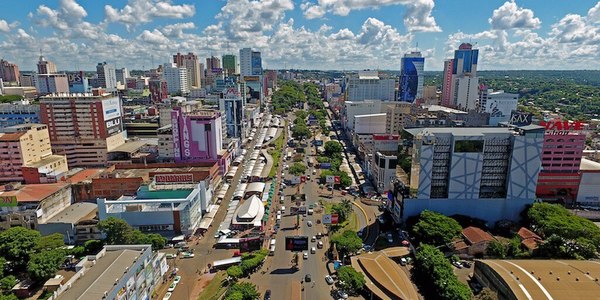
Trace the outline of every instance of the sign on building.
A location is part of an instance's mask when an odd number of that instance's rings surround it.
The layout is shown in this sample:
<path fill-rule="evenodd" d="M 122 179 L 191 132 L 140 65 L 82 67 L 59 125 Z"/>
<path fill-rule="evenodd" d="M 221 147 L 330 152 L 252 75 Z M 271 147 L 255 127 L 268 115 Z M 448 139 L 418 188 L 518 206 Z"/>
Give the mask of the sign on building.
<path fill-rule="evenodd" d="M 160 184 L 182 183 L 190 183 L 194 181 L 193 178 L 193 174 L 158 174 L 154 176 L 155 182 L 155 183 Z"/>
<path fill-rule="evenodd" d="M 18 204 L 17 197 L 15 196 L 0 196 L 0 207 L 16 207 Z"/>
<path fill-rule="evenodd" d="M 289 236 L 285 237 L 285 247 L 286 251 L 290 251 L 297 252 L 304 251 L 308 250 L 308 237 L 306 236 Z"/>

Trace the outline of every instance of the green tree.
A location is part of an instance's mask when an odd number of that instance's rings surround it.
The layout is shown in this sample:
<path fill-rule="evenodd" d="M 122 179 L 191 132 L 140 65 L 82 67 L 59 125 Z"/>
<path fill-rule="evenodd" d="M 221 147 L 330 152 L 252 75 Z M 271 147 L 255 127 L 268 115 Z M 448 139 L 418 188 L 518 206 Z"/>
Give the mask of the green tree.
<path fill-rule="evenodd" d="M 19 298 L 13 294 L 0 294 L 0 300 L 19 300 Z"/>
<path fill-rule="evenodd" d="M 350 253 L 354 253 L 362 248 L 362 239 L 358 236 L 356 232 L 352 230 L 344 230 L 341 234 L 337 234 L 332 237 L 332 241 L 336 246 L 339 251 L 346 254 Z"/>
<path fill-rule="evenodd" d="M 6 262 L 7 262 L 5 258 L 4 257 L 0 257 L 0 277 L 3 277 L 4 275 L 5 268 L 6 266 Z"/>
<path fill-rule="evenodd" d="M 448 259 L 446 259 L 443 252 L 431 245 L 421 244 L 416 253 L 413 267 L 411 271 L 415 280 L 419 287 L 426 295 L 431 296 L 436 299 L 445 300 L 470 300 L 472 296 L 471 292 L 468 286 L 458 280 Z"/>
<path fill-rule="evenodd" d="M 486 255 L 495 258 L 505 258 L 507 253 L 507 247 L 502 243 L 496 240 L 493 241 L 489 243 L 486 249 Z"/>
<path fill-rule="evenodd" d="M 498 300 L 498 296 L 496 292 L 492 291 L 490 288 L 484 287 L 479 294 L 474 297 L 474 300 Z"/>
<path fill-rule="evenodd" d="M 239 279 L 240 278 L 245 274 L 240 266 L 232 266 L 228 268 L 227 267 L 226 273 L 227 271 L 227 275 L 235 279 Z"/>
<path fill-rule="evenodd" d="M 102 241 L 100 240 L 89 240 L 84 243 L 85 253 L 90 254 L 95 254 L 99 252 L 103 247 L 104 245 Z"/>
<path fill-rule="evenodd" d="M 309 138 L 313 135 L 312 134 L 308 127 L 303 123 L 298 123 L 292 127 L 292 137 L 296 139 L 302 139 Z"/>
<path fill-rule="evenodd" d="M 31 278 L 39 282 L 43 282 L 50 278 L 54 276 L 65 259 L 65 251 L 61 249 L 56 249 L 52 250 L 44 250 L 38 253 L 31 254 L 31 258 L 27 266 L 27 270 Z"/>
<path fill-rule="evenodd" d="M 64 246 L 64 237 L 62 234 L 58 233 L 54 233 L 54 234 L 43 236 L 37 239 L 34 249 L 37 252 L 44 250 L 49 250 L 59 248 Z"/>
<path fill-rule="evenodd" d="M 457 221 L 453 219 L 436 212 L 425 210 L 420 215 L 418 221 L 413 228 L 414 233 L 421 243 L 424 243 L 438 246 L 447 244 L 457 237 L 460 236 L 462 228 Z"/>
<path fill-rule="evenodd" d="M 362 290 L 366 282 L 365 277 L 364 279 L 364 274 L 356 271 L 353 267 L 349 266 L 341 266 L 337 271 L 339 281 L 343 281 L 343 285 L 346 290 L 351 294 L 355 295 L 361 290 Z"/>
<path fill-rule="evenodd" d="M 106 243 L 110 245 L 122 245 L 131 244 L 134 234 L 133 230 L 129 224 L 124 220 L 113 217 L 110 217 L 104 220 L 103 220 L 98 223 L 98 227 L 106 236 Z"/>
<path fill-rule="evenodd" d="M 150 244 L 152 245 L 152 249 L 155 250 L 159 250 L 164 248 L 167 242 L 166 238 L 165 238 L 159 234 L 153 233 L 149 233 L 151 234 L 146 234 L 145 243 Z"/>
<path fill-rule="evenodd" d="M 307 168 L 304 164 L 297 162 L 296 162 L 289 168 L 289 172 L 294 175 L 298 176 L 304 174 Z"/>
<path fill-rule="evenodd" d="M 329 157 L 336 157 L 340 156 L 344 149 L 340 142 L 336 141 L 327 141 L 324 145 L 325 155 Z"/>
<path fill-rule="evenodd" d="M 21 267 L 26 266 L 33 249 L 41 235 L 38 231 L 29 229 L 22 227 L 12 227 L 0 233 L 0 252 L 3 257 Z"/>
<path fill-rule="evenodd" d="M 225 295 L 225 300 L 254 300 L 259 299 L 260 295 L 257 289 L 256 285 L 249 282 L 239 282 L 234 284 L 230 287 Z"/>
<path fill-rule="evenodd" d="M 4 292 L 10 291 L 17 283 L 17 280 L 15 276 L 11 275 L 1 278 L 0 281 L 0 290 Z"/>
<path fill-rule="evenodd" d="M 347 199 L 343 199 L 342 202 L 334 204 L 331 209 L 332 213 L 338 214 L 338 219 L 339 223 L 342 223 L 346 221 L 350 216 L 353 212 L 353 208 L 351 202 Z"/>

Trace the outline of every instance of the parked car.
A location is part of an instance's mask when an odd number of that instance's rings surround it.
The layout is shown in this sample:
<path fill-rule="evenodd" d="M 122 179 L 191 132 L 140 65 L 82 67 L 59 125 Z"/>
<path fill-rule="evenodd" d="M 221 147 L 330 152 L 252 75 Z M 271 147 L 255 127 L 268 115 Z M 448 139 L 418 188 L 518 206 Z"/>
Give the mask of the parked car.
<path fill-rule="evenodd" d="M 266 291 L 264 296 L 264 300 L 271 300 L 271 290 L 269 289 L 267 290 Z"/>
<path fill-rule="evenodd" d="M 312 236 L 311 241 L 312 242 L 316 242 L 316 236 Z"/>
<path fill-rule="evenodd" d="M 453 262 L 452 264 L 459 269 L 462 269 L 463 267 L 460 262 Z"/>
<path fill-rule="evenodd" d="M 312 278 L 311 280 L 311 276 L 310 274 L 306 274 L 305 277 L 304 281 L 307 282 L 311 282 Z"/>
<path fill-rule="evenodd" d="M 165 255 L 166 259 L 172 259 L 176 258 L 176 255 L 175 254 L 171 254 L 169 253 Z"/>
<path fill-rule="evenodd" d="M 311 247 L 311 254 L 315 254 L 316 252 L 316 248 L 315 247 Z"/>
<path fill-rule="evenodd" d="M 308 259 L 308 252 L 304 252 L 303 255 L 303 259 Z"/>
<path fill-rule="evenodd" d="M 171 298 L 172 294 L 171 292 L 167 292 L 163 298 L 161 299 L 164 300 L 169 300 Z"/>
<path fill-rule="evenodd" d="M 322 241 L 318 241 L 317 244 L 317 248 L 322 249 L 323 247 L 323 242 Z"/>
<path fill-rule="evenodd" d="M 313 223 L 312 225 L 312 221 L 307 221 L 307 225 L 308 227 L 312 227 Z"/>
<path fill-rule="evenodd" d="M 404 266 L 408 263 L 407 262 L 406 258 L 401 258 L 400 260 L 400 264 L 403 266 Z"/>
<path fill-rule="evenodd" d="M 332 285 L 334 282 L 333 278 L 329 275 L 326 275 L 325 278 L 325 282 L 326 280 L 327 284 Z"/>
<path fill-rule="evenodd" d="M 462 263 L 463 267 L 468 268 L 469 268 L 473 265 L 471 263 L 467 261 L 463 261 Z"/>
<path fill-rule="evenodd" d="M 181 280 L 181 276 L 178 275 L 177 277 L 176 275 L 173 281 L 174 284 L 178 284 Z"/>
<path fill-rule="evenodd" d="M 172 283 L 169 285 L 168 292 L 173 292 L 175 289 L 177 285 L 178 284 Z"/>
<path fill-rule="evenodd" d="M 189 252 L 182 252 L 182 258 L 193 258 L 194 256 L 194 254 Z"/>
<path fill-rule="evenodd" d="M 348 294 L 342 290 L 338 289 L 337 292 L 337 296 L 342 299 L 348 299 Z"/>

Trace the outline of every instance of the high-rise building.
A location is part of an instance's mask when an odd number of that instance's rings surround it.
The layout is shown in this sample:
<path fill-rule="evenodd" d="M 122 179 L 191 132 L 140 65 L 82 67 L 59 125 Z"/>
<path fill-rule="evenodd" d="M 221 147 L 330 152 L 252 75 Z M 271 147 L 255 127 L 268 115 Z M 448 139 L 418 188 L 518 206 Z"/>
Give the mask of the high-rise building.
<path fill-rule="evenodd" d="M 461 214 L 482 219 L 492 223 L 502 219 L 517 220 L 525 207 L 536 200 L 535 192 L 541 166 L 542 144 L 544 138 L 543 127 L 522 127 L 512 128 L 503 127 L 465 128 L 450 127 L 436 128 L 406 128 L 402 136 L 411 136 L 400 143 L 405 147 L 404 153 L 412 153 L 412 166 L 403 169 L 407 174 L 404 179 L 400 179 L 394 197 L 387 207 L 396 222 L 418 214 L 425 209 L 437 211 L 446 215 Z"/>
<path fill-rule="evenodd" d="M 0 152 L 0 181 L 28 181 L 28 183 L 41 183 L 56 182 L 58 178 L 68 170 L 66 157 L 61 155 L 53 155 L 50 142 L 48 129 L 47 125 L 41 124 L 21 124 L 2 129 L 4 133 L 0 133 L 0 149 L 11 149 L 7 152 Z M 39 169 L 47 176 L 40 176 L 40 172 L 28 172 L 33 174 L 23 173 L 23 167 L 31 168 L 36 170 Z M 45 177 L 44 182 L 40 182 L 39 177 Z"/>
<path fill-rule="evenodd" d="M 489 89 L 482 84 L 479 89 L 479 111 L 489 113 L 490 115 L 489 125 L 495 126 L 502 122 L 507 122 L 510 120 L 512 112 L 517 110 L 518 100 L 518 94 L 506 93 L 502 90 L 496 91 Z"/>
<path fill-rule="evenodd" d="M 38 74 L 37 77 L 36 87 L 40 95 L 45 95 L 55 93 L 69 93 L 69 86 L 68 79 L 66 74 Z"/>
<path fill-rule="evenodd" d="M 6 83 L 11 82 L 19 82 L 20 76 L 19 68 L 16 64 L 10 63 L 6 60 L 0 59 L 0 79 Z"/>
<path fill-rule="evenodd" d="M 67 78 L 68 78 L 69 92 L 72 93 L 88 93 L 91 91 L 88 78 L 85 75 L 83 71 L 76 71 L 74 72 L 66 72 Z"/>
<path fill-rule="evenodd" d="M 223 69 L 225 76 L 233 76 L 234 74 L 238 74 L 237 67 L 237 58 L 235 55 L 231 54 L 227 54 L 222 56 Z"/>
<path fill-rule="evenodd" d="M 117 83 L 115 66 L 111 64 L 108 64 L 105 62 L 101 63 L 98 63 L 97 68 L 96 66 L 97 72 L 99 88 L 100 87 L 104 88 L 108 92 L 116 92 Z"/>
<path fill-rule="evenodd" d="M 244 127 L 245 123 L 244 116 L 244 110 L 245 106 L 244 99 L 236 87 L 229 87 L 224 93 L 223 98 L 219 99 L 220 105 L 220 110 L 225 112 L 225 116 L 226 130 L 227 136 L 231 138 L 240 138 L 243 140 L 245 136 L 244 133 Z"/>
<path fill-rule="evenodd" d="M 353 101 L 376 100 L 387 101 L 395 101 L 395 79 L 391 78 L 384 78 L 380 76 L 378 71 L 359 71 L 358 74 L 352 74 L 346 78 L 346 101 Z"/>
<path fill-rule="evenodd" d="M 163 102 L 163 100 L 168 98 L 169 96 L 168 92 L 167 83 L 164 79 L 151 79 L 149 82 L 149 87 L 150 95 L 152 103 L 159 103 Z"/>
<path fill-rule="evenodd" d="M 473 49 L 471 44 L 463 42 L 455 52 L 454 59 L 445 62 L 443 85 L 442 100 L 443 105 L 457 108 L 463 110 L 474 110 L 478 108 L 478 88 L 479 84 L 477 75 L 478 49 Z"/>
<path fill-rule="evenodd" d="M 262 62 L 261 53 L 257 51 L 254 51 L 250 48 L 244 48 L 239 50 L 240 64 L 240 75 L 242 79 L 246 76 L 258 76 L 262 75 Z"/>
<path fill-rule="evenodd" d="M 220 112 L 211 110 L 198 110 L 191 112 L 184 112 L 179 106 L 172 110 L 171 114 L 173 141 L 173 151 L 175 162 L 192 162 L 217 161 L 223 153 L 222 144 L 222 122 Z"/>
<path fill-rule="evenodd" d="M 206 75 L 205 79 L 206 85 L 214 86 L 215 82 L 217 76 L 222 74 L 221 63 L 219 58 L 212 56 L 208 58 L 206 58 Z"/>
<path fill-rule="evenodd" d="M 197 56 L 194 53 L 190 52 L 187 54 L 182 54 L 178 53 L 175 55 L 173 55 L 173 62 L 179 67 L 183 67 L 187 69 L 188 85 L 190 89 L 193 87 L 198 87 L 198 88 L 202 86 L 201 81 L 202 78 L 201 74 L 202 70 L 201 65 Z"/>
<path fill-rule="evenodd" d="M 53 62 L 46 60 L 44 56 L 40 56 L 37 64 L 38 74 L 54 74 L 58 72 L 56 66 Z"/>
<path fill-rule="evenodd" d="M 423 98 L 424 68 L 424 58 L 422 57 L 420 52 L 411 52 L 406 54 L 401 60 L 401 68 L 399 81 L 399 101 L 408 102 L 414 102 L 415 100 Z"/>
<path fill-rule="evenodd" d="M 116 76 L 116 80 L 122 84 L 124 85 L 126 81 L 126 79 L 130 77 L 130 76 L 129 72 L 127 68 L 120 68 L 122 69 L 117 69 L 115 70 Z"/>
<path fill-rule="evenodd" d="M 92 93 L 78 94 L 52 94 L 40 98 L 40 121 L 48 126 L 50 139 L 54 153 L 67 156 L 69 166 L 74 167 L 105 166 L 107 161 L 107 153 L 124 143 L 126 133 L 123 129 L 122 114 L 122 106 L 119 97 L 104 92 L 100 89 L 93 89 Z"/>
<path fill-rule="evenodd" d="M 580 180 L 580 168 L 583 151 L 585 147 L 586 136 L 581 123 L 558 120 L 551 120 L 542 125 L 546 127 L 542 149 L 542 169 L 539 175 L 536 193 L 538 197 L 543 199 L 563 202 L 568 205 L 573 204 L 577 196 Z"/>
<path fill-rule="evenodd" d="M 168 93 L 173 94 L 181 94 L 179 95 L 188 94 L 189 90 L 187 75 L 188 73 L 187 68 L 183 67 L 179 67 L 174 63 L 165 63 L 163 66 L 163 79 L 166 81 Z"/>

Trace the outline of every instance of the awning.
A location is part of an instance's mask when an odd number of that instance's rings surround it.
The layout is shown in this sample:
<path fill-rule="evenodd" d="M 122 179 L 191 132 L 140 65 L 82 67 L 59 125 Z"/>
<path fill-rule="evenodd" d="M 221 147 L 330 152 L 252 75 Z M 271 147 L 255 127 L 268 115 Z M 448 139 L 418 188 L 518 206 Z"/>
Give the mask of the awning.
<path fill-rule="evenodd" d="M 172 241 L 175 242 L 181 242 L 185 240 L 185 236 L 183 235 L 178 235 L 180 236 L 176 236 L 172 238 Z"/>
<path fill-rule="evenodd" d="M 200 223 L 199 228 L 201 229 L 205 229 L 205 230 L 209 228 L 212 223 L 214 219 L 212 218 L 204 218 Z"/>

